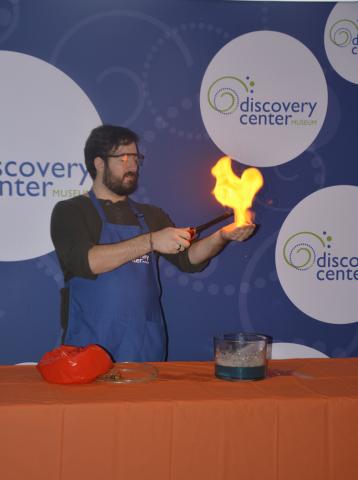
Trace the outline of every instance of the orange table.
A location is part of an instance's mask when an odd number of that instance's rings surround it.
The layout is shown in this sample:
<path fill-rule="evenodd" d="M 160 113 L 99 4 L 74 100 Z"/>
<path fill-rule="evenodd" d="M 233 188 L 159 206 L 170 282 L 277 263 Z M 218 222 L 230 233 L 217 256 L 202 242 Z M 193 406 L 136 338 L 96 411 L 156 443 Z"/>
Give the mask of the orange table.
<path fill-rule="evenodd" d="M 358 358 L 270 361 L 270 367 L 287 374 L 256 382 L 227 382 L 213 378 L 213 363 L 156 363 L 161 378 L 148 384 L 111 384 L 97 383 L 81 386 L 62 386 L 46 384 L 33 366 L 0 366 L 0 480 L 220 480 L 358 480 Z"/>

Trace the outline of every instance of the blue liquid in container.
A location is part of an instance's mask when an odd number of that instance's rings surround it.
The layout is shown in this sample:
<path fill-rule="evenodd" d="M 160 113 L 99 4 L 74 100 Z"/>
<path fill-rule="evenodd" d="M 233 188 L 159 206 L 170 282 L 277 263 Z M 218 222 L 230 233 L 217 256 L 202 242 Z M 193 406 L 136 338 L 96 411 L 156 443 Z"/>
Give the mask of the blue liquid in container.
<path fill-rule="evenodd" d="M 257 380 L 264 379 L 266 375 L 266 365 L 250 367 L 236 367 L 217 365 L 216 363 L 215 368 L 215 373 L 216 377 L 221 379 L 233 381 L 242 380 Z"/>

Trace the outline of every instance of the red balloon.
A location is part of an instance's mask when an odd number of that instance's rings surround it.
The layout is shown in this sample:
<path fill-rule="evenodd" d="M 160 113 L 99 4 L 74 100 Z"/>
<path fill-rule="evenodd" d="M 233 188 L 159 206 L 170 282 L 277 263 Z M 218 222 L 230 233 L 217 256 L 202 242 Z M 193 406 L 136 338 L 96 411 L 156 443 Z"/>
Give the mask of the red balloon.
<path fill-rule="evenodd" d="M 85 347 L 79 347 L 67 345 L 63 345 L 49 352 L 45 353 L 36 367 L 47 382 L 59 384 L 82 384 L 91 382 L 101 375 L 109 371 L 113 366 L 113 362 L 109 354 L 97 344 L 91 344 Z"/>

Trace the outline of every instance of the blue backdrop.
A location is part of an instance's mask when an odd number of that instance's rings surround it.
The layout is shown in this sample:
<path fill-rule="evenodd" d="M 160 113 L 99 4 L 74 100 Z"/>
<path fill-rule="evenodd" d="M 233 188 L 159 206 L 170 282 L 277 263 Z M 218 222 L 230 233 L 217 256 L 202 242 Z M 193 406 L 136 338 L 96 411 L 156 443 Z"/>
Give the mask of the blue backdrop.
<path fill-rule="evenodd" d="M 200 115 L 199 94 L 203 75 L 214 54 L 234 37 L 256 30 L 272 30 L 288 34 L 305 44 L 317 58 L 326 77 L 329 93 L 328 111 L 324 125 L 314 144 L 297 158 L 282 166 L 261 169 L 266 183 L 255 202 L 256 220 L 262 227 L 253 239 L 241 245 L 231 245 L 202 273 L 192 275 L 181 273 L 165 261 L 161 261 L 161 277 L 164 291 L 163 300 L 170 338 L 169 360 L 203 360 L 212 358 L 212 336 L 220 332 L 246 330 L 267 333 L 277 342 L 291 342 L 310 346 L 329 356 L 352 356 L 358 353 L 357 324 L 337 325 L 323 323 L 304 314 L 287 298 L 278 281 L 275 265 L 275 246 L 278 232 L 286 216 L 299 201 L 316 190 L 336 184 L 357 184 L 358 170 L 356 155 L 358 98 L 356 85 L 345 80 L 334 71 L 326 56 L 323 40 L 325 24 L 334 4 L 310 3 L 230 2 L 81 0 L 47 0 L 13 1 L 0 0 L 0 49 L 29 54 L 51 63 L 71 77 L 91 99 L 103 122 L 129 126 L 140 134 L 146 162 L 141 173 L 140 187 L 135 196 L 137 200 L 162 206 L 179 227 L 200 224 L 221 213 L 222 209 L 211 194 L 215 182 L 209 171 L 222 153 L 207 135 Z M 37 360 L 59 342 L 59 289 L 62 285 L 62 277 L 56 257 L 54 252 L 31 260 L 0 263 L 0 363 L 7 364 Z"/>

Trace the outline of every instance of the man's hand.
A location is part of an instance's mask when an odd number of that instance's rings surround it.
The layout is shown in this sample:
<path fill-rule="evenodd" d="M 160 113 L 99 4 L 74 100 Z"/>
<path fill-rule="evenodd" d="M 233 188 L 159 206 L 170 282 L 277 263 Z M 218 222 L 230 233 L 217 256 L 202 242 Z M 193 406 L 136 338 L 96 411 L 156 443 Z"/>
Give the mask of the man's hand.
<path fill-rule="evenodd" d="M 256 225 L 245 225 L 237 227 L 235 223 L 232 223 L 222 228 L 220 231 L 222 238 L 227 241 L 243 241 L 249 238 L 253 233 L 255 231 Z"/>
<path fill-rule="evenodd" d="M 205 238 L 193 243 L 189 250 L 188 249 L 189 261 L 193 264 L 198 264 L 208 260 L 216 255 L 231 241 L 243 241 L 249 238 L 253 233 L 255 231 L 256 225 L 246 225 L 238 227 L 234 223 L 224 227 Z"/>
<path fill-rule="evenodd" d="M 190 247 L 191 234 L 189 228 L 180 228 L 169 227 L 152 233 L 152 239 L 153 249 L 158 252 L 164 254 L 175 254 L 181 252 Z"/>

